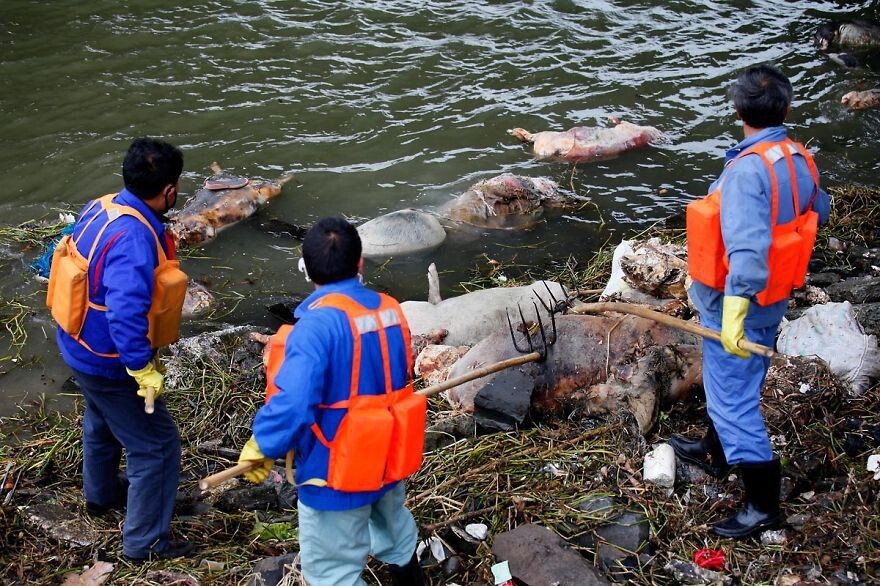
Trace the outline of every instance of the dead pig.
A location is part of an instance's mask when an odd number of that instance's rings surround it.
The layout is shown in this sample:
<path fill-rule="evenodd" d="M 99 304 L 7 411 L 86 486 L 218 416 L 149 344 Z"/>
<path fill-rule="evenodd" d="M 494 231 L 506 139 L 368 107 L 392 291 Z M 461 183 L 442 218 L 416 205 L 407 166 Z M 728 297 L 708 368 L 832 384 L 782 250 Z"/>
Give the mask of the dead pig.
<path fill-rule="evenodd" d="M 621 317 L 571 316 L 556 317 L 557 337 L 543 363 L 531 363 L 464 384 L 449 390 L 447 397 L 452 405 L 469 412 L 491 409 L 499 403 L 510 402 L 551 412 L 579 410 L 587 414 L 612 412 L 622 407 L 633 413 L 643 434 L 655 423 L 658 406 L 685 398 L 692 386 L 701 382 L 701 354 L 699 342 L 695 336 L 665 327 L 652 321 L 632 316 Z M 472 348 L 451 370 L 450 378 L 467 373 L 476 368 L 518 356 L 507 331 L 497 331 Z"/>
<path fill-rule="evenodd" d="M 841 103 L 852 109 L 863 109 L 876 107 L 880 107 L 880 87 L 863 91 L 852 91 L 844 95 L 841 99 Z"/>
<path fill-rule="evenodd" d="M 506 173 L 473 184 L 465 193 L 442 207 L 441 213 L 450 219 L 482 228 L 499 229 L 519 229 L 532 227 L 542 220 L 544 205 L 564 205 L 566 201 L 559 193 L 558 186 L 554 181 L 544 178 L 532 178 Z"/>
<path fill-rule="evenodd" d="M 544 131 L 533 134 L 522 128 L 515 128 L 507 132 L 523 142 L 533 143 L 533 152 L 536 159 L 569 162 L 586 162 L 611 158 L 624 152 L 645 146 L 663 139 L 663 133 L 656 128 L 648 126 L 640 126 L 627 122 L 614 119 L 615 125 L 611 128 L 583 127 L 575 127 L 563 132 Z"/>

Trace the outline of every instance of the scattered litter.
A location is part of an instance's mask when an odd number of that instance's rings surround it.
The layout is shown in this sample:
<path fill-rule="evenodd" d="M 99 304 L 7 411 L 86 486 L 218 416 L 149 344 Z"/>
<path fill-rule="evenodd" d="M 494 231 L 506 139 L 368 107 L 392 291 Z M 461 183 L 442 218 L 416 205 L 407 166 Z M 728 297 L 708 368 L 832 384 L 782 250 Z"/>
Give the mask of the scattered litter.
<path fill-rule="evenodd" d="M 488 536 L 488 529 L 487 525 L 480 523 L 475 523 L 466 525 L 465 530 L 467 534 L 476 539 L 480 541 L 484 541 Z"/>
<path fill-rule="evenodd" d="M 417 557 L 421 559 L 424 551 L 429 550 L 434 560 L 439 563 L 445 560 L 447 556 L 443 542 L 438 536 L 432 536 L 427 539 L 420 541 L 416 550 Z"/>
<path fill-rule="evenodd" d="M 674 451 L 670 445 L 665 443 L 662 443 L 655 446 L 653 450 L 645 455 L 643 469 L 643 477 L 645 481 L 665 488 L 673 488 L 675 481 L 675 464 L 676 460 Z"/>
<path fill-rule="evenodd" d="M 694 563 L 682 560 L 678 560 L 672 559 L 664 568 L 665 571 L 671 574 L 678 583 L 685 584 L 730 584 L 732 580 L 720 572 L 702 568 Z"/>
<path fill-rule="evenodd" d="M 784 530 L 769 530 L 763 532 L 760 537 L 760 540 L 763 545 L 785 545 L 788 540 Z"/>
<path fill-rule="evenodd" d="M 802 394 L 807 394 L 811 392 L 812 388 L 810 384 L 808 383 L 801 383 L 799 387 L 799 392 Z"/>
<path fill-rule="evenodd" d="M 491 568 L 494 580 L 494 584 L 497 586 L 514 586 L 513 578 L 510 570 L 508 561 L 507 560 L 494 564 Z"/>
<path fill-rule="evenodd" d="M 720 549 L 703 548 L 694 552 L 694 561 L 699 567 L 710 570 L 721 571 L 724 569 L 726 559 L 726 555 L 724 551 Z"/>
<path fill-rule="evenodd" d="M 788 442 L 787 438 L 781 434 L 770 436 L 770 441 L 773 447 L 777 447 L 786 446 Z"/>
<path fill-rule="evenodd" d="M 867 464 L 867 470 L 870 472 L 874 472 L 874 480 L 880 480 L 880 454 L 875 454 L 868 457 Z"/>
<path fill-rule="evenodd" d="M 543 466 L 541 470 L 543 472 L 548 473 L 555 477 L 559 477 L 567 475 L 566 473 L 560 469 L 553 463 L 548 463 Z"/>
<path fill-rule="evenodd" d="M 818 356 L 827 362 L 833 372 L 849 384 L 851 393 L 857 397 L 870 387 L 872 379 L 880 375 L 880 352 L 875 335 L 866 335 L 853 314 L 852 305 L 847 301 L 840 303 L 830 303 L 809 307 L 799 319 L 783 323 L 778 337 L 777 348 L 780 353 L 792 356 Z"/>
<path fill-rule="evenodd" d="M 206 559 L 202 559 L 198 567 L 201 568 L 207 569 L 208 572 L 217 572 L 225 570 L 225 564 L 224 562 Z"/>

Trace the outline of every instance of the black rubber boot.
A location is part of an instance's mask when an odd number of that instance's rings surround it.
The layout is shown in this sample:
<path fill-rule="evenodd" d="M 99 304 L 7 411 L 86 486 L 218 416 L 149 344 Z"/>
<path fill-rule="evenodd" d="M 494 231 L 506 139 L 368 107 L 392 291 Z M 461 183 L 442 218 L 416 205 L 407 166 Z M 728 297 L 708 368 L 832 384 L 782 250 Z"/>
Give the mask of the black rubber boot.
<path fill-rule="evenodd" d="M 680 436 L 672 436 L 668 442 L 672 447 L 677 457 L 686 462 L 696 465 L 715 478 L 721 478 L 727 475 L 731 468 L 726 459 L 724 452 L 713 423 L 710 421 L 705 436 L 698 440 L 690 439 Z"/>
<path fill-rule="evenodd" d="M 760 531 L 778 526 L 782 519 L 780 508 L 781 466 L 778 459 L 764 462 L 738 464 L 744 487 L 744 504 L 732 517 L 713 526 L 714 533 L 725 537 L 740 538 L 749 536 Z"/>
<path fill-rule="evenodd" d="M 152 552 L 146 557 L 132 557 L 125 555 L 122 556 L 132 564 L 137 565 L 152 560 L 169 560 L 178 558 L 191 556 L 195 550 L 195 546 L 192 542 L 184 540 L 169 541 L 168 546 L 163 550 L 156 552 Z"/>
<path fill-rule="evenodd" d="M 424 574 L 415 553 L 414 553 L 411 559 L 406 565 L 402 566 L 391 564 L 388 566 L 391 574 L 392 586 L 425 586 L 425 581 Z"/>
<path fill-rule="evenodd" d="M 120 472 L 117 478 L 118 483 L 117 496 L 114 500 L 106 504 L 99 504 L 86 501 L 86 510 L 88 515 L 94 518 L 102 517 L 112 510 L 125 510 L 127 503 L 127 499 L 129 484 L 127 477 L 124 473 Z"/>

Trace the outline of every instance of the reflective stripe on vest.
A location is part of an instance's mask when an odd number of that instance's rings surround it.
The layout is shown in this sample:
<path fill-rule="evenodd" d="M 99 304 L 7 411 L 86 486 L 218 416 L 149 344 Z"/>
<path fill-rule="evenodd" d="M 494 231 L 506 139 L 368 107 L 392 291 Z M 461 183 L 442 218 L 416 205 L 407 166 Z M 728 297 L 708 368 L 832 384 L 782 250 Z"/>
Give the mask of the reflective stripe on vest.
<path fill-rule="evenodd" d="M 745 150 L 727 164 L 728 168 L 744 157 L 750 155 L 759 156 L 769 175 L 771 190 L 771 251 L 792 233 L 800 233 L 803 227 L 811 220 L 815 223 L 812 207 L 819 190 L 819 180 L 817 168 L 811 155 L 802 145 L 787 138 L 783 141 L 759 143 Z M 723 293 L 729 264 L 721 232 L 720 219 L 721 198 L 725 177 L 722 176 L 716 189 L 706 197 L 688 205 L 687 216 L 688 261 L 689 271 L 693 279 Z M 756 295 L 759 305 L 770 305 L 788 296 L 782 293 L 786 287 L 780 280 L 791 280 L 794 286 L 802 284 L 814 240 L 804 237 L 797 260 L 785 259 L 786 263 L 796 262 L 797 267 L 780 267 L 780 259 L 768 258 L 769 277 L 765 289 Z M 779 185 L 774 164 L 784 158 L 789 172 L 792 196 L 793 220 L 778 225 Z M 793 154 L 800 154 L 805 160 L 813 181 L 813 192 L 804 213 L 801 209 Z"/>
<path fill-rule="evenodd" d="M 359 396 L 359 385 L 361 362 L 362 337 L 367 333 L 376 332 L 379 337 L 386 398 L 398 389 L 392 389 L 391 365 L 388 347 L 386 328 L 400 325 L 402 331 L 407 364 L 407 380 L 412 368 L 410 350 L 410 334 L 402 310 L 397 302 L 389 296 L 380 293 L 380 306 L 374 310 L 369 310 L 347 296 L 339 293 L 331 293 L 320 298 L 310 305 L 308 309 L 334 308 L 343 312 L 348 320 L 353 340 L 353 351 L 349 398 L 329 405 L 321 404 L 320 409 L 347 409 L 350 402 Z M 311 428 L 323 445 L 330 446 L 316 422 Z"/>
<path fill-rule="evenodd" d="M 410 334 L 404 315 L 398 303 L 390 297 L 380 293 L 381 299 L 380 307 L 375 310 L 368 310 L 345 295 L 335 293 L 331 293 L 315 301 L 309 306 L 309 310 L 325 307 L 337 308 L 344 313 L 351 327 L 354 344 L 350 398 L 357 396 L 361 356 L 360 352 L 362 335 L 372 332 L 379 332 L 385 373 L 385 393 L 391 392 L 390 362 L 387 352 L 387 340 L 383 329 L 401 325 L 405 346 L 408 350 L 410 343 Z M 264 354 L 266 371 L 266 404 L 280 389 L 275 385 L 274 380 L 281 368 L 285 357 L 286 342 L 293 329 L 293 325 L 282 325 L 270 339 Z M 329 406 L 321 405 L 322 408 L 342 408 L 347 406 L 348 401 L 341 401 Z M 407 350 L 407 373 L 412 369 L 412 357 Z"/>

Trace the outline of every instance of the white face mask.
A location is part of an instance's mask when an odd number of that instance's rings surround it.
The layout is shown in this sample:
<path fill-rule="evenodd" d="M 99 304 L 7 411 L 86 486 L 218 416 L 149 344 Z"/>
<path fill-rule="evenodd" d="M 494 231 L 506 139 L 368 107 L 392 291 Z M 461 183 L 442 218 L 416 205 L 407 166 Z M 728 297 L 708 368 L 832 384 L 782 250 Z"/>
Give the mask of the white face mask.
<path fill-rule="evenodd" d="M 307 272 L 305 263 L 303 258 L 300 258 L 298 262 L 298 270 L 302 273 L 304 277 L 307 282 L 311 282 L 311 280 Z"/>

